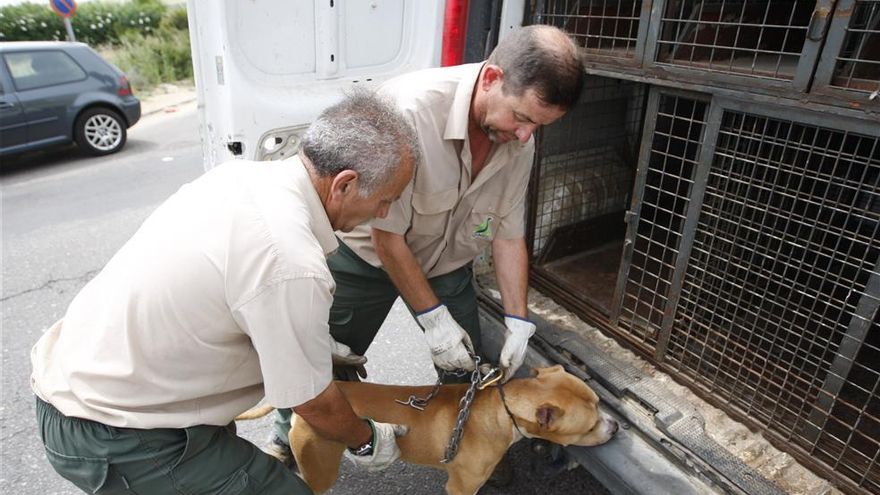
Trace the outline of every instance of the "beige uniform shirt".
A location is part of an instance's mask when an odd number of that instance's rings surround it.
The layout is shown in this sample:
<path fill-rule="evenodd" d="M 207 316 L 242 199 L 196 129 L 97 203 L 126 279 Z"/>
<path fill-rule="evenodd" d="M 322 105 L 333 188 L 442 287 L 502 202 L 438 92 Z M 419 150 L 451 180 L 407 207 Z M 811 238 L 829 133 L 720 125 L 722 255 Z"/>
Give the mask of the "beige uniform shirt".
<path fill-rule="evenodd" d="M 324 258 L 338 247 L 329 220 L 299 158 L 292 158 L 282 162 L 231 162 L 217 167 L 181 189 L 160 206 L 92 281 L 75 297 L 62 321 L 51 326 L 32 349 L 32 388 L 36 394 L 68 416 L 84 418 L 119 427 L 150 428 L 181 428 L 199 424 L 224 425 L 265 397 L 275 407 L 291 407 L 310 400 L 325 389 L 332 378 L 328 315 L 335 286 Z"/>
<path fill-rule="evenodd" d="M 469 111 L 473 92 L 482 64 L 469 64 L 459 66 L 418 71 L 391 79 L 381 86 L 380 91 L 394 100 L 416 129 L 423 156 L 412 181 L 397 202 L 393 204 L 386 218 L 373 220 L 371 227 L 402 235 L 428 278 L 448 273 L 469 263 L 495 238 L 514 239 L 524 237 L 525 196 L 534 152 L 533 138 L 525 146 L 516 141 L 494 146 L 484 167 L 474 181 L 471 174 L 471 153 L 467 136 Z M 370 226 L 360 226 L 350 233 L 339 235 L 360 257 L 374 266 L 382 266 L 371 243 Z"/>

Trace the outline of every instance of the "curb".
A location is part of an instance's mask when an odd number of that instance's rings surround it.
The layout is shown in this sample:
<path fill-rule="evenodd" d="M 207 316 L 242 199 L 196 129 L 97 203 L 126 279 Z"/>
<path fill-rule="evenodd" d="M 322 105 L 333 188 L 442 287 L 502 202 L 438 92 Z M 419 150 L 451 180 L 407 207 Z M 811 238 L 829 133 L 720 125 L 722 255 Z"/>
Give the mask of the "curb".
<path fill-rule="evenodd" d="M 141 118 L 158 113 L 162 112 L 169 108 L 185 104 L 196 101 L 198 99 L 194 94 L 193 96 L 183 100 L 170 103 L 157 107 L 151 110 L 142 112 Z M 142 108 L 143 106 L 143 100 L 142 103 Z"/>

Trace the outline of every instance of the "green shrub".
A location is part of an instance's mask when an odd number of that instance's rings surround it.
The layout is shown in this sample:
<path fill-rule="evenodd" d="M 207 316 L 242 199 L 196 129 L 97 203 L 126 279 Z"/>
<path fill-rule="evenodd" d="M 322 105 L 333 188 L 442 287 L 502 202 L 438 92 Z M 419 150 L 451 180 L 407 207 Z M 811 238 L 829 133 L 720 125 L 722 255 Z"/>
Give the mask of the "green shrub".
<path fill-rule="evenodd" d="M 146 36 L 136 33 L 131 33 L 123 37 L 120 44 L 102 52 L 104 56 L 126 73 L 136 90 L 143 91 L 163 82 L 172 82 L 192 79 L 193 73 L 188 31 L 161 27 L 154 35 Z"/>
<path fill-rule="evenodd" d="M 187 11 L 185 7 L 180 7 L 176 8 L 171 8 L 166 11 L 161 20 L 160 27 L 181 30 L 188 30 L 188 24 Z"/>
<path fill-rule="evenodd" d="M 126 73 L 136 90 L 145 91 L 158 84 L 192 79 L 192 67 L 186 8 L 167 8 L 156 0 L 136 0 L 125 3 L 105 2 L 97 1 L 80 4 L 72 21 L 77 41 L 83 42 L 97 48 L 105 58 L 116 65 Z M 54 13 L 47 3 L 26 3 L 0 8 L 0 40 L 11 41 L 66 40 L 66 32 L 62 19 Z"/>
<path fill-rule="evenodd" d="M 0 41 L 57 40 L 66 38 L 65 30 L 62 19 L 54 13 L 47 4 L 26 3 L 12 6 L 0 7 Z"/>
<path fill-rule="evenodd" d="M 130 33 L 149 34 L 157 30 L 163 17 L 168 9 L 156 0 L 141 0 L 124 3 L 90 2 L 79 5 L 73 18 L 71 19 L 76 40 L 95 46 L 107 44 L 118 44 L 124 36 Z M 54 13 L 47 3 L 25 3 L 19 5 L 0 7 L 0 40 L 14 41 L 66 40 L 66 32 L 62 19 Z"/>

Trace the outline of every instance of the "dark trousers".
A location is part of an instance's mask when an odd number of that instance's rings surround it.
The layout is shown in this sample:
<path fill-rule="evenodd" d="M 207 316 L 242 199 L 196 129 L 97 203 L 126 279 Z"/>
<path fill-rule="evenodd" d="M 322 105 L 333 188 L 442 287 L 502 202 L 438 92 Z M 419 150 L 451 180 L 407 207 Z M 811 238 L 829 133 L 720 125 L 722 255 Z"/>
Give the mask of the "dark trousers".
<path fill-rule="evenodd" d="M 245 494 L 299 495 L 313 493 L 304 481 L 271 456 L 265 454 L 248 441 L 236 435 L 234 423 L 224 427 L 203 425 L 180 429 L 163 428 L 153 429 L 118 428 L 83 419 L 65 416 L 53 406 L 37 398 L 36 403 L 37 422 L 48 460 L 59 474 L 86 493 L 103 495 L 130 494 L 145 495 L 188 494 L 213 494 L 222 495 Z"/>

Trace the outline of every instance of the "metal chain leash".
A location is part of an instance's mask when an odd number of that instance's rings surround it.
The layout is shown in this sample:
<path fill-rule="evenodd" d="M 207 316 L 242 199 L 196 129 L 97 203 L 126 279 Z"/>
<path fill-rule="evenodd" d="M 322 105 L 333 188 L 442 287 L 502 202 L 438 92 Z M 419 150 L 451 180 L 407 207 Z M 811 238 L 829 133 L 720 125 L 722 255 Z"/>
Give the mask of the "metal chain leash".
<path fill-rule="evenodd" d="M 414 395 L 410 395 L 406 402 L 395 398 L 395 402 L 400 404 L 409 406 L 423 412 L 428 403 L 439 391 L 440 387 L 442 384 L 442 377 L 438 377 L 437 381 L 430 393 L 425 398 L 419 398 Z"/>
<path fill-rule="evenodd" d="M 483 376 L 481 372 L 480 365 L 481 358 L 472 354 L 471 356 L 475 363 L 475 368 L 471 373 L 470 384 L 465 394 L 460 400 L 458 417 L 441 463 L 451 462 L 457 454 L 460 444 L 465 424 L 469 418 L 470 408 L 474 400 L 476 391 L 496 382 L 503 376 L 500 368 L 493 368 Z M 429 394 L 423 398 L 412 395 L 405 401 L 394 399 L 397 403 L 409 406 L 423 412 L 430 400 L 436 396 L 442 384 L 442 375 L 441 375 Z M 461 370 L 456 372 L 441 371 L 441 373 L 460 377 L 466 375 L 466 371 Z"/>
<path fill-rule="evenodd" d="M 441 463 L 447 463 L 452 461 L 456 455 L 459 448 L 464 426 L 470 414 L 470 408 L 475 396 L 476 391 L 481 382 L 480 359 L 478 356 L 472 356 L 475 362 L 475 366 L 474 370 L 471 374 L 471 382 L 466 393 L 461 399 L 459 403 L 459 412 L 457 420 L 445 452 L 444 458 L 441 459 Z"/>

